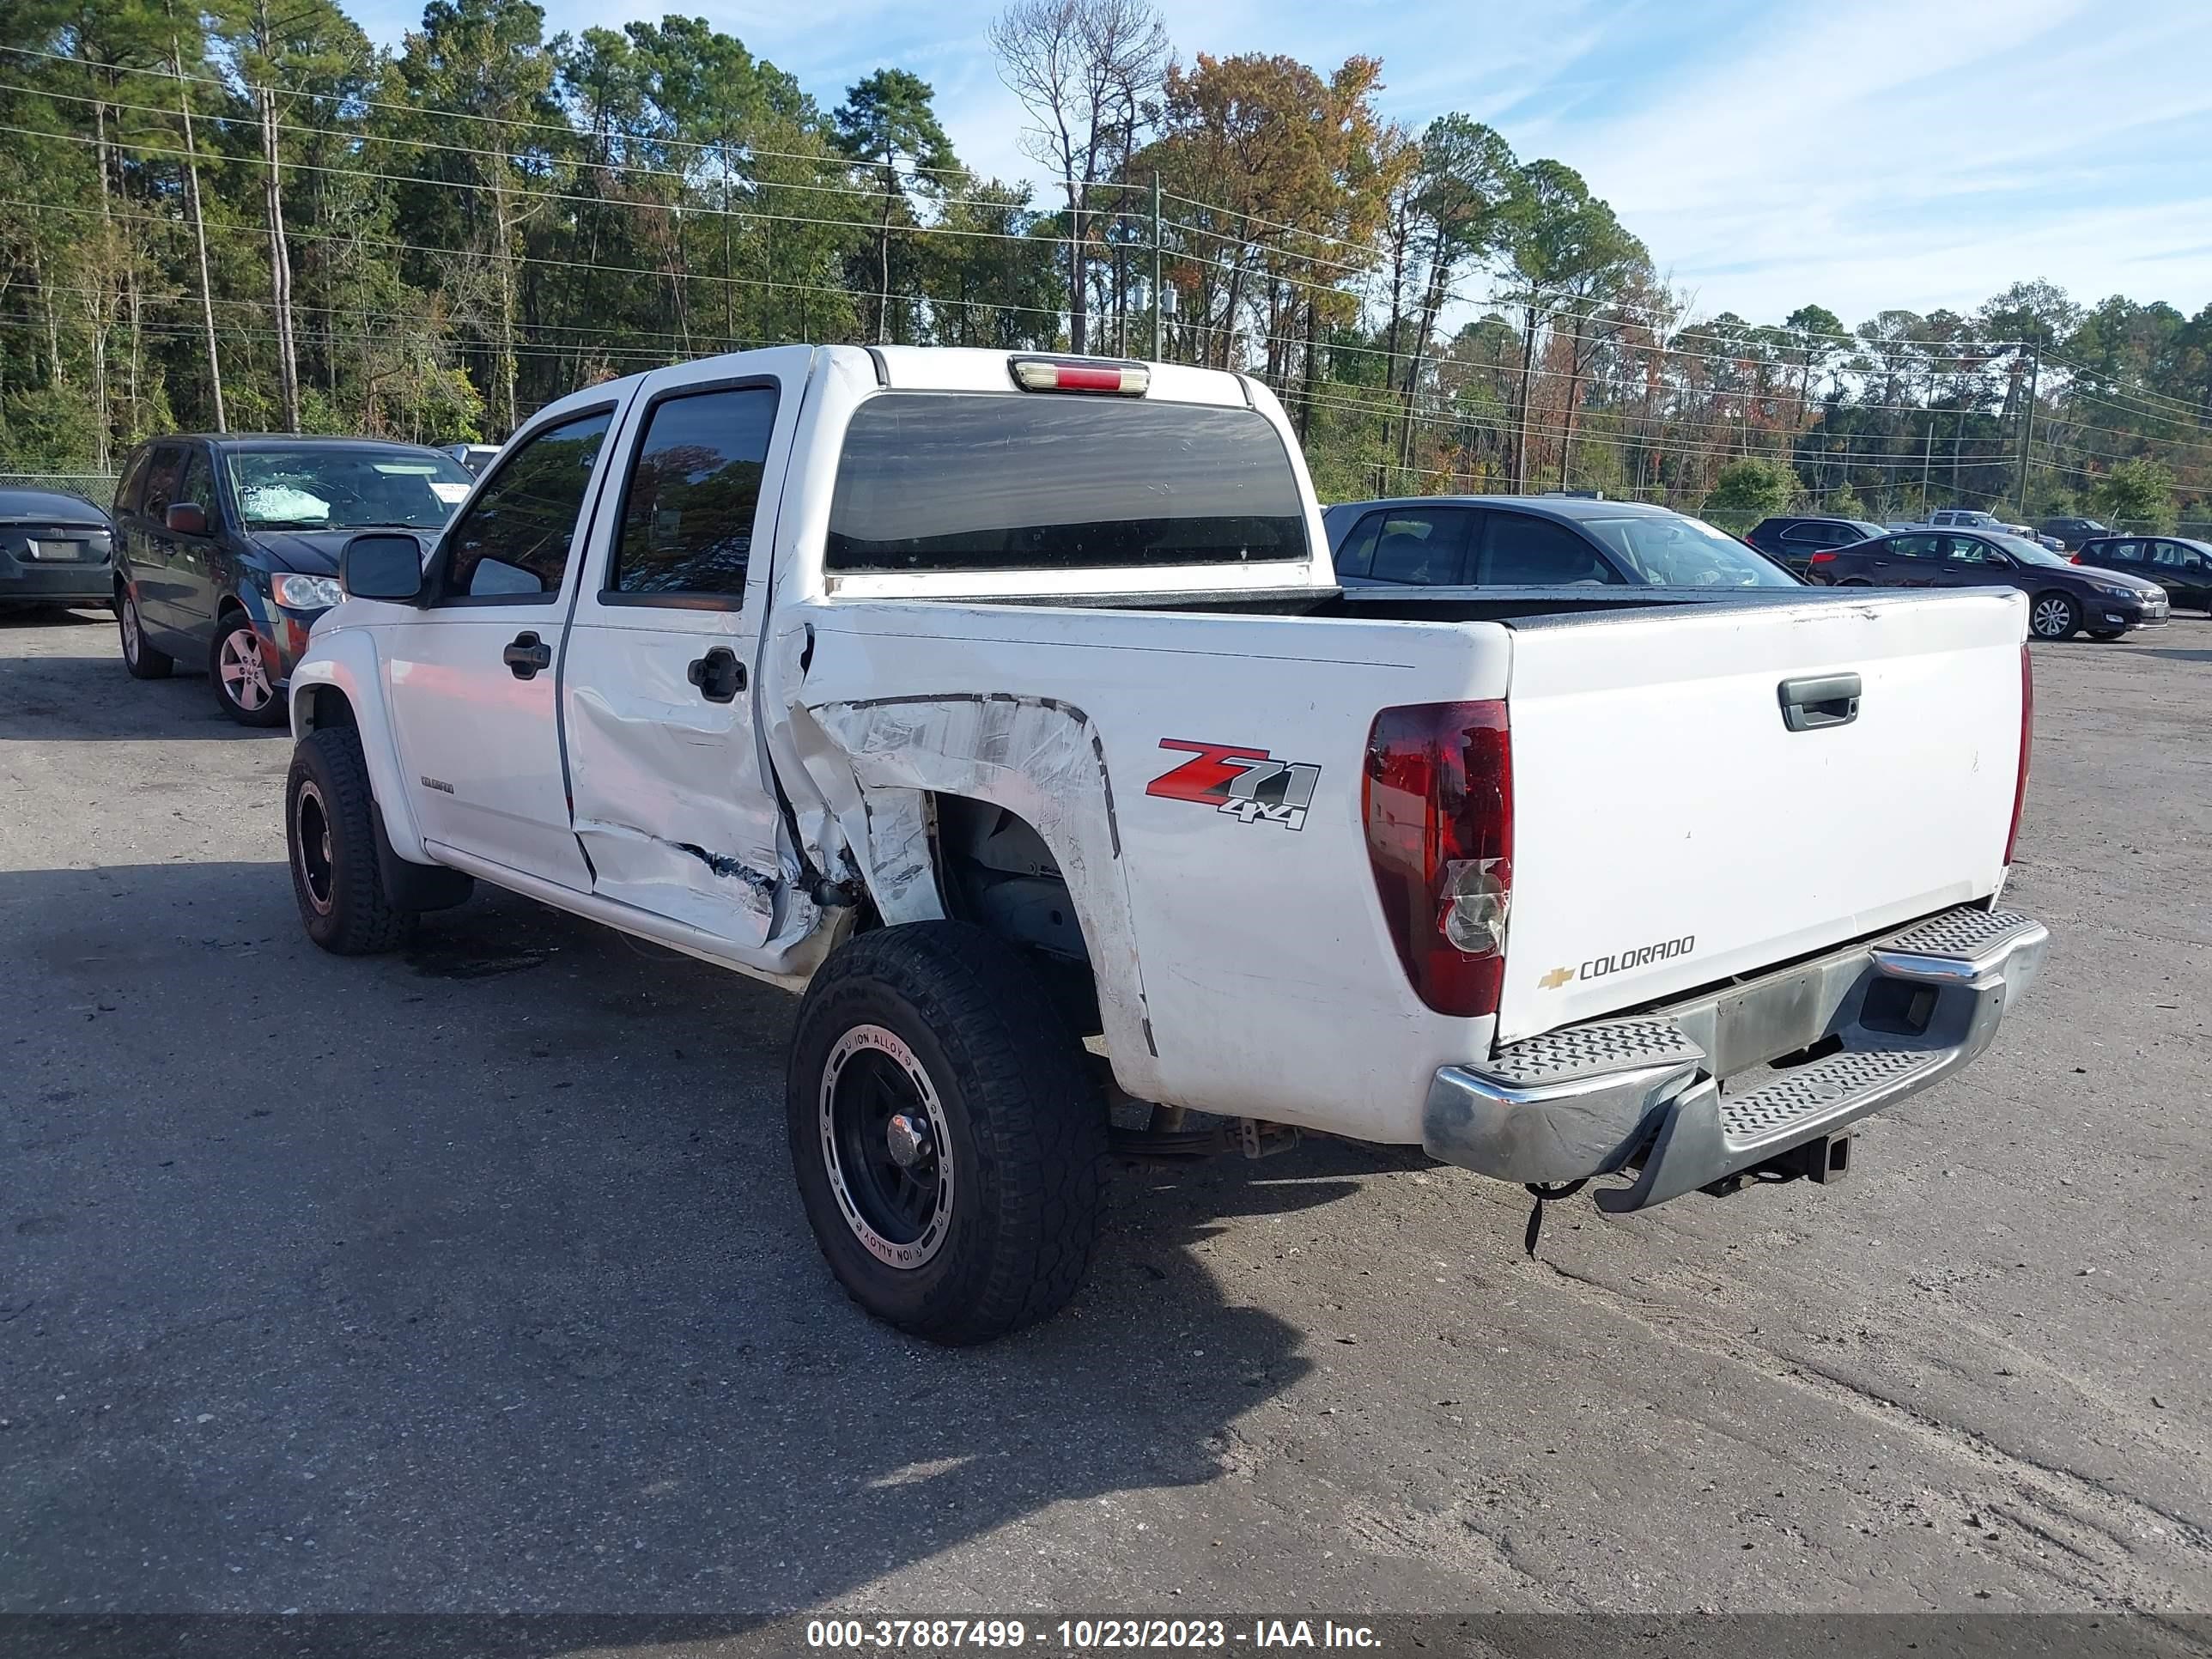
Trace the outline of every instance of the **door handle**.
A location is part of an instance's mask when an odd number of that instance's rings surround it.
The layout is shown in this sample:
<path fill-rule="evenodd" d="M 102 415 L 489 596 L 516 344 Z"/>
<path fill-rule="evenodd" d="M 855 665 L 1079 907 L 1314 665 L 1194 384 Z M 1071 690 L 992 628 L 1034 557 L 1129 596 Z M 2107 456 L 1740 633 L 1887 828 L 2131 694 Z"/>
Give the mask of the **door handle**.
<path fill-rule="evenodd" d="M 1785 727 L 1794 732 L 1850 724 L 1856 719 L 1862 691 L 1862 678 L 1855 672 L 1783 681 L 1778 688 Z"/>
<path fill-rule="evenodd" d="M 726 703 L 733 701 L 738 693 L 746 689 L 746 671 L 731 649 L 718 646 L 689 665 L 686 676 L 707 701 Z"/>
<path fill-rule="evenodd" d="M 551 648 L 533 631 L 524 631 L 503 649 L 502 659 L 518 680 L 529 680 L 538 672 L 550 667 L 552 660 Z"/>

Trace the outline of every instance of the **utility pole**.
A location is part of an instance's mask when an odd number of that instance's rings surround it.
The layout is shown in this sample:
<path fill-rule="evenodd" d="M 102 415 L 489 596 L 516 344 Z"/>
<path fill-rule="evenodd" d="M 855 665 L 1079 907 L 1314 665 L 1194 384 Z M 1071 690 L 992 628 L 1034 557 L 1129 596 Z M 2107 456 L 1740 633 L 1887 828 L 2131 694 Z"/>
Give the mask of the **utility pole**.
<path fill-rule="evenodd" d="M 1922 486 L 1921 519 L 1923 523 L 1927 520 L 1929 508 L 1928 504 L 1930 468 L 1932 465 L 1932 442 L 1935 421 L 1934 413 L 1930 410 L 1923 451 L 1923 472 Z"/>
<path fill-rule="evenodd" d="M 1163 359 L 1162 242 L 1162 195 L 1159 173 L 1154 170 L 1152 181 L 1152 358 L 1156 362 Z"/>
<path fill-rule="evenodd" d="M 2025 505 L 2031 444 L 2039 371 L 2039 343 L 2031 343 L 2031 375 L 2024 413 L 2016 502 L 2016 508 L 2022 521 L 2027 520 Z"/>

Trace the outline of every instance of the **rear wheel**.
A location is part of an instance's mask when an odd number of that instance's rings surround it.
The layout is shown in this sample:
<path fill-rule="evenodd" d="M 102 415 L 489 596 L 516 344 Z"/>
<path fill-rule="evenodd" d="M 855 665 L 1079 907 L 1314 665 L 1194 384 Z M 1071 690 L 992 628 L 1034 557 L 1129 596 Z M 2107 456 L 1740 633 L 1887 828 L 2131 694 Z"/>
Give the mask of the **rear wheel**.
<path fill-rule="evenodd" d="M 270 726 L 284 722 L 288 710 L 276 687 L 277 675 L 269 648 L 248 616 L 241 610 L 226 611 L 219 621 L 210 659 L 210 675 L 222 708 L 236 720 L 250 726 Z"/>
<path fill-rule="evenodd" d="M 145 636 L 134 593 L 127 586 L 118 588 L 116 605 L 122 653 L 127 672 L 133 678 L 148 680 L 168 677 L 174 668 L 173 659 L 151 644 Z"/>
<path fill-rule="evenodd" d="M 791 1149 L 804 1209 L 832 1273 L 865 1310 L 902 1329 L 947 1344 L 986 1341 L 1051 1316 L 1072 1297 L 1085 1276 L 1098 1224 L 1108 1125 L 1104 1103 L 1080 1046 L 1022 953 L 990 933 L 965 923 L 931 922 L 873 931 L 842 947 L 815 977 L 800 1009 L 788 1063 L 787 1104 Z"/>
<path fill-rule="evenodd" d="M 2037 639 L 2054 641 L 2067 639 L 2079 629 L 2081 622 L 2081 610 L 2073 599 L 2063 593 L 2051 592 L 2038 596 L 2031 604 L 2029 623 L 2031 632 Z"/>

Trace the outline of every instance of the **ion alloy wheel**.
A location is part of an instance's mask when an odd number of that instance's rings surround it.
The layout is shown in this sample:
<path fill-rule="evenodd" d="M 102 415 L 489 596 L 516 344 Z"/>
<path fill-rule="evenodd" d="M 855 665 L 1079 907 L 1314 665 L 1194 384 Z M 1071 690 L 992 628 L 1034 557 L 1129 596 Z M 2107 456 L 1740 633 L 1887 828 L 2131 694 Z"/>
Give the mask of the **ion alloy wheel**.
<path fill-rule="evenodd" d="M 893 1031 L 872 1023 L 849 1029 L 832 1048 L 823 1068 L 818 1111 L 822 1152 L 834 1197 L 849 1230 L 870 1255 L 890 1267 L 910 1271 L 927 1265 L 945 1244 L 955 1208 L 956 1165 L 949 1126 L 934 1087 L 911 1048 Z"/>
<path fill-rule="evenodd" d="M 2063 640 L 2075 632 L 2079 624 L 2079 611 L 2072 600 L 2061 594 L 2046 594 L 2034 602 L 2031 609 L 2030 629 L 2037 638 L 2050 641 Z"/>
<path fill-rule="evenodd" d="M 252 624 L 241 615 L 233 620 L 219 639 L 216 661 L 216 673 L 221 694 L 233 711 L 249 720 L 264 720 L 276 696 L 263 644 Z"/>
<path fill-rule="evenodd" d="M 146 637 L 135 595 L 128 587 L 118 585 L 116 608 L 122 653 L 127 672 L 133 678 L 148 679 L 166 678 L 173 669 L 173 659 L 156 647 Z"/>

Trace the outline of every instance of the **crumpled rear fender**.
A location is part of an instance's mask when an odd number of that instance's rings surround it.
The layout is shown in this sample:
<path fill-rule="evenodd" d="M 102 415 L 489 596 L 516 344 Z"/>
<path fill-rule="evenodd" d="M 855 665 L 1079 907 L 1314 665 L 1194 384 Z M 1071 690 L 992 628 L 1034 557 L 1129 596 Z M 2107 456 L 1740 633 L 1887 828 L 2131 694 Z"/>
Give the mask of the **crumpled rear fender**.
<path fill-rule="evenodd" d="M 792 708 L 787 732 L 809 778 L 830 811 L 879 911 L 887 923 L 927 920 L 942 915 L 926 802 L 930 794 L 955 795 L 1000 805 L 1022 817 L 1047 844 L 1066 882 L 1091 960 L 1103 1030 L 1118 1082 L 1133 1097 L 1153 1099 L 1158 1069 L 1133 937 L 1111 781 L 1098 732 L 1083 710 L 1060 700 L 1000 694 L 949 694 L 817 702 Z"/>

